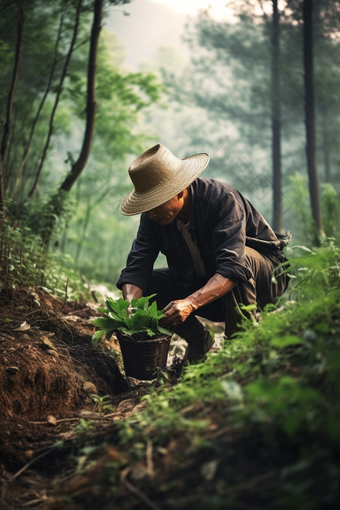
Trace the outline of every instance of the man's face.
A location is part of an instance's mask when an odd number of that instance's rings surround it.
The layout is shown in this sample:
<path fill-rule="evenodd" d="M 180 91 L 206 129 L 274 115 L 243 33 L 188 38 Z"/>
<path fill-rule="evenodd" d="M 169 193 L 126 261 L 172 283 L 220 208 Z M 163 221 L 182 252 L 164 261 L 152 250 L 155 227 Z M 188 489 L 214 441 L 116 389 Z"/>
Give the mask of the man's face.
<path fill-rule="evenodd" d="M 146 212 L 148 218 L 156 222 L 161 225 L 167 225 L 171 223 L 176 217 L 182 209 L 184 203 L 183 196 L 183 192 L 177 195 L 177 196 L 161 205 Z"/>

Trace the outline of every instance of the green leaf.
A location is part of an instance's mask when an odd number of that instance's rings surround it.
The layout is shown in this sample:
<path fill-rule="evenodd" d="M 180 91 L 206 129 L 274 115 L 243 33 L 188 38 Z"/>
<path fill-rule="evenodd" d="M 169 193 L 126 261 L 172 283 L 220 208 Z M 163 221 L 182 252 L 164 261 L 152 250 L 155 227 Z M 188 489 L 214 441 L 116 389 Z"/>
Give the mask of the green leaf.
<path fill-rule="evenodd" d="M 103 336 L 105 333 L 104 331 L 100 330 L 99 330 L 95 332 L 92 337 L 92 343 L 96 348 L 98 344 L 99 344 L 100 340 Z"/>
<path fill-rule="evenodd" d="M 300 338 L 294 335 L 285 335 L 280 338 L 275 338 L 271 340 L 271 345 L 275 346 L 273 347 L 283 348 L 287 347 L 291 345 L 302 344 L 303 342 Z"/>
<path fill-rule="evenodd" d="M 122 321 L 118 321 L 115 319 L 108 317 L 104 317 L 102 318 L 98 318 L 92 321 L 92 324 L 102 329 L 107 330 L 111 330 L 115 329 L 121 325 L 124 325 Z"/>
<path fill-rule="evenodd" d="M 157 305 L 156 301 L 154 301 L 151 305 L 149 309 L 149 313 L 152 318 L 156 318 L 158 316 Z"/>
<path fill-rule="evenodd" d="M 148 328 L 149 324 L 149 316 L 147 312 L 143 310 L 139 309 L 131 316 L 131 328 L 137 330 Z"/>
<path fill-rule="evenodd" d="M 166 335 L 172 336 L 173 334 L 173 332 L 169 330 L 158 325 L 158 331 Z"/>
<path fill-rule="evenodd" d="M 240 306 L 241 309 L 247 312 L 250 312 L 258 307 L 257 306 L 256 304 L 245 305 L 241 303 Z"/>
<path fill-rule="evenodd" d="M 128 308 L 130 304 L 128 300 L 125 300 L 121 298 L 117 299 L 119 300 L 114 300 L 111 298 L 107 298 L 106 300 L 106 304 L 110 311 L 114 314 L 120 319 L 125 318 L 128 316 L 127 312 L 127 308 Z"/>

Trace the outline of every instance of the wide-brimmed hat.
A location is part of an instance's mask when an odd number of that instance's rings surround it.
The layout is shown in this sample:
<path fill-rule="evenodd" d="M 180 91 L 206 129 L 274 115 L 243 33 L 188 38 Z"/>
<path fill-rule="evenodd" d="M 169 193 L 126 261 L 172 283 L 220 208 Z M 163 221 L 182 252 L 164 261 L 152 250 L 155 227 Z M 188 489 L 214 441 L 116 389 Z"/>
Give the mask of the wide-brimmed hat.
<path fill-rule="evenodd" d="M 204 170 L 209 162 L 210 158 L 208 154 L 204 153 L 197 154 L 186 158 L 182 160 L 177 158 L 163 145 L 157 144 L 136 158 L 130 166 L 128 171 L 131 179 L 134 185 L 134 190 L 127 195 L 120 206 L 120 212 L 124 215 L 128 216 L 142 213 L 150 210 L 164 203 L 173 198 L 193 182 Z"/>

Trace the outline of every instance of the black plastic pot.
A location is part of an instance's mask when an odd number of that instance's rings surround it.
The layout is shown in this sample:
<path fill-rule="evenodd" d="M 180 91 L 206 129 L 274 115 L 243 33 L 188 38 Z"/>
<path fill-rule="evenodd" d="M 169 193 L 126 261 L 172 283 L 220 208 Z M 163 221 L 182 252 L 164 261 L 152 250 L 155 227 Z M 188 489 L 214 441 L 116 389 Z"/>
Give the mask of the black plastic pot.
<path fill-rule="evenodd" d="M 138 341 L 126 335 L 119 333 L 116 334 L 120 344 L 123 360 L 125 372 L 126 375 L 142 380 L 149 380 L 154 379 L 158 368 L 162 369 L 166 368 L 168 354 L 171 336 L 166 336 L 155 339 L 142 340 Z"/>

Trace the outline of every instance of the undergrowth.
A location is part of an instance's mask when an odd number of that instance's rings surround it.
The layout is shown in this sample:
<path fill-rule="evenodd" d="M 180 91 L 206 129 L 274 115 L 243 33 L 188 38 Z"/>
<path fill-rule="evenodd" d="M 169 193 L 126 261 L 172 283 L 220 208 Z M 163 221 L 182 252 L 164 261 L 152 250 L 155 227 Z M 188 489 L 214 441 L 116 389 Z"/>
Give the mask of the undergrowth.
<path fill-rule="evenodd" d="M 89 291 L 85 287 L 80 274 L 69 255 L 63 255 L 59 253 L 48 252 L 44 246 L 40 235 L 33 232 L 32 228 L 13 219 L 0 217 L 0 290 L 4 288 L 17 288 L 38 286 L 59 297 L 64 297 L 67 288 L 67 295 L 69 299 L 90 299 Z"/>
<path fill-rule="evenodd" d="M 133 457 L 133 445 L 151 437 L 156 446 L 162 447 L 175 437 L 186 438 L 188 449 L 199 449 L 207 444 L 211 408 L 218 410 L 223 419 L 218 427 L 225 427 L 239 439 L 250 435 L 257 437 L 259 452 L 264 450 L 275 459 L 286 448 L 294 449 L 294 461 L 287 465 L 281 464 L 280 478 L 271 492 L 273 508 L 295 508 L 304 509 L 335 508 L 339 498 L 338 482 L 340 473 L 339 465 L 340 445 L 339 431 L 340 415 L 340 251 L 331 238 L 322 247 L 313 251 L 301 247 L 290 250 L 291 282 L 288 298 L 276 311 L 271 304 L 262 314 L 263 321 L 256 325 L 250 321 L 245 323 L 243 332 L 226 341 L 222 351 L 209 355 L 207 363 L 195 363 L 186 369 L 180 383 L 173 387 L 163 387 L 144 397 L 149 403 L 148 408 L 142 412 L 137 423 L 122 422 L 120 435 L 121 441 Z M 222 488 L 219 495 L 214 498 L 214 508 L 229 508 Z M 293 257 L 295 251 L 300 251 L 300 256 Z"/>

